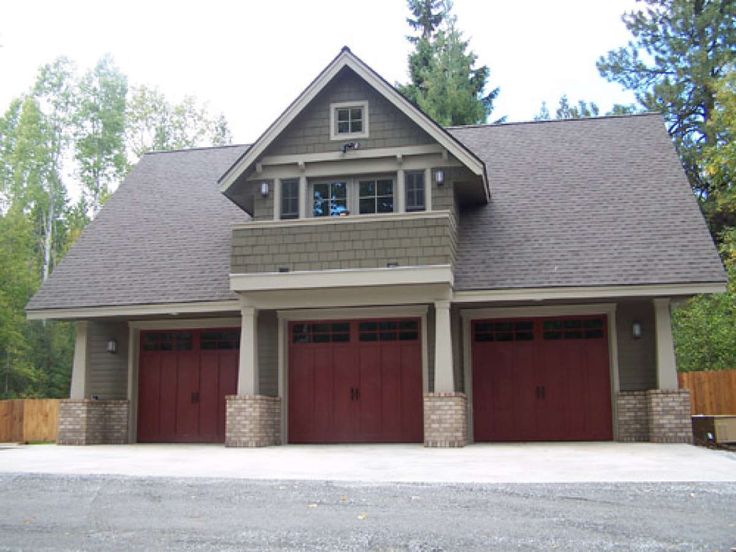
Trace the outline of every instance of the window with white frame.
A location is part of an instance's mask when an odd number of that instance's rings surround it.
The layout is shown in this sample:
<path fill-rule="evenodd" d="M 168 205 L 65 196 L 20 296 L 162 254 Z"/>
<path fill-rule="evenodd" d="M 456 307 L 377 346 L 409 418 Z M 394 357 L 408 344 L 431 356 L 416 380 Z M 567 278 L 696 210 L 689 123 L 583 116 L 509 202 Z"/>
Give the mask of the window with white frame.
<path fill-rule="evenodd" d="M 405 173 L 405 188 L 406 198 L 405 207 L 407 212 L 426 211 L 426 199 L 424 175 L 424 171 L 415 171 Z"/>
<path fill-rule="evenodd" d="M 343 216 L 353 213 L 362 214 L 391 213 L 395 211 L 395 179 L 391 176 L 372 177 L 342 178 L 327 180 L 316 180 L 309 183 L 309 192 L 311 200 L 311 216 L 315 217 L 338 216 Z"/>
<path fill-rule="evenodd" d="M 330 105 L 330 137 L 334 140 L 361 138 L 369 136 L 369 121 L 368 102 L 364 101 L 350 102 L 334 103 Z"/>
<path fill-rule="evenodd" d="M 281 180 L 280 219 L 295 219 L 299 217 L 299 178 Z"/>

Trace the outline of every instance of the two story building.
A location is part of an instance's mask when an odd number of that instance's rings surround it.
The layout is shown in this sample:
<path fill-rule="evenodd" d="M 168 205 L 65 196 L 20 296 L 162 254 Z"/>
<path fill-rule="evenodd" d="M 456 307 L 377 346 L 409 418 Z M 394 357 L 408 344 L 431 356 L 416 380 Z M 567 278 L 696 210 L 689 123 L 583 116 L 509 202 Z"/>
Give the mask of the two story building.
<path fill-rule="evenodd" d="M 74 320 L 77 330 L 70 400 L 62 402 L 59 443 L 222 442 L 229 446 L 262 446 L 289 443 L 417 442 L 430 446 L 463 446 L 469 442 L 588 440 L 687 442 L 691 439 L 688 394 L 678 388 L 670 319 L 671 304 L 695 294 L 724 291 L 726 275 L 659 114 L 442 128 L 345 47 L 254 144 L 145 154 L 27 307 L 28 318 Z"/>

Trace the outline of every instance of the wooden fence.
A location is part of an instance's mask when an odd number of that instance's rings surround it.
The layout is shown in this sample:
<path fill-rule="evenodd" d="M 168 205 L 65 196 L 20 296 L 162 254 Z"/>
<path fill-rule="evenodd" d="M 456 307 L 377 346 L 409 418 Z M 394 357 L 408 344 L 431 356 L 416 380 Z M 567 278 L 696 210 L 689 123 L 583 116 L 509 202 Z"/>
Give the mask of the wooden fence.
<path fill-rule="evenodd" d="M 679 386 L 690 390 L 691 400 L 691 414 L 696 415 L 700 414 L 713 415 L 727 414 L 736 415 L 736 370 L 725 370 L 721 371 L 708 371 L 686 372 L 678 374 Z"/>
<path fill-rule="evenodd" d="M 0 442 L 22 442 L 45 441 L 55 441 L 57 437 L 59 403 L 59 399 L 19 399 L 0 401 Z"/>

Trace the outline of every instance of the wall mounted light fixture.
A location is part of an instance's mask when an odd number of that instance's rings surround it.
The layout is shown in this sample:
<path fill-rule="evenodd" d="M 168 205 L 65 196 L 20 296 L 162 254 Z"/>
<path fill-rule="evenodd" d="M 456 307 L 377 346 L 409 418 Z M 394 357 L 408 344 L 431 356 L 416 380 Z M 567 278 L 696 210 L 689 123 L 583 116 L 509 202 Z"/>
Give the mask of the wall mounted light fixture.
<path fill-rule="evenodd" d="M 436 183 L 438 186 L 442 186 L 444 183 L 445 178 L 444 171 L 441 169 L 437 169 L 434 174 L 434 178 Z"/>
<path fill-rule="evenodd" d="M 632 336 L 634 339 L 638 339 L 642 337 L 642 326 L 640 322 L 636 321 L 632 323 Z"/>
<path fill-rule="evenodd" d="M 117 340 L 114 338 L 110 338 L 107 343 L 107 352 L 111 354 L 115 354 L 117 353 L 118 345 Z"/>
<path fill-rule="evenodd" d="M 265 181 L 261 183 L 260 189 L 260 193 L 263 198 L 264 198 L 268 197 L 269 193 L 269 183 Z"/>

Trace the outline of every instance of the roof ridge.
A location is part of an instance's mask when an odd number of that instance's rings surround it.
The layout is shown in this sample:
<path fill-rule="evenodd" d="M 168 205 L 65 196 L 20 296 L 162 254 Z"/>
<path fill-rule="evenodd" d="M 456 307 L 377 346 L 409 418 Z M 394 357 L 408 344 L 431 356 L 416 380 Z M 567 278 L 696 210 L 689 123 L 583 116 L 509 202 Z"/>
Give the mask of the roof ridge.
<path fill-rule="evenodd" d="M 241 147 L 250 147 L 251 144 L 225 144 L 227 145 L 211 146 L 202 146 L 186 148 L 182 148 L 167 150 L 153 150 L 145 152 L 143 155 L 150 155 L 159 154 L 174 153 L 194 151 L 209 150 L 230 148 Z"/>
<path fill-rule="evenodd" d="M 504 126 L 555 123 L 577 122 L 593 120 L 631 118 L 635 117 L 656 116 L 661 116 L 661 113 L 649 111 L 649 112 L 634 113 L 628 114 L 614 114 L 588 117 L 572 118 L 537 120 L 517 121 L 497 123 L 488 123 L 468 125 L 456 125 L 444 127 L 447 130 L 455 130 L 473 128 L 480 128 Z"/>

